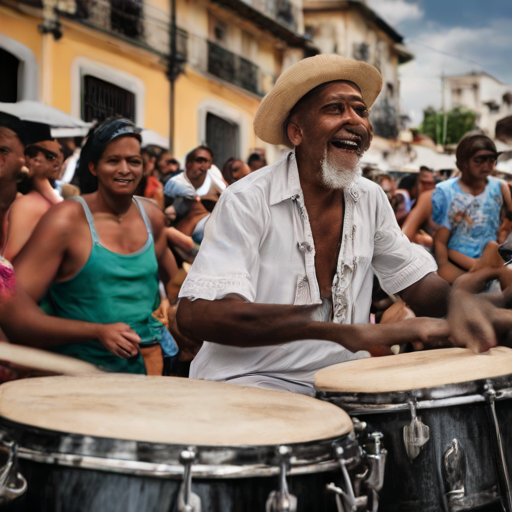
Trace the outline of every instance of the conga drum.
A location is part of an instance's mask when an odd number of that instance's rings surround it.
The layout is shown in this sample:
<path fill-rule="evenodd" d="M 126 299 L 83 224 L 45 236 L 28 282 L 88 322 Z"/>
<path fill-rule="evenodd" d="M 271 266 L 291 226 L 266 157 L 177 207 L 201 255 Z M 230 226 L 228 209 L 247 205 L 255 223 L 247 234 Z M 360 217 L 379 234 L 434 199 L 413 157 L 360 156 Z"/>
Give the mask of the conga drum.
<path fill-rule="evenodd" d="M 62 355 L 47 351 L 25 346 L 17 345 L 5 342 L 0 342 L 0 367 L 5 368 L 9 381 L 16 378 L 27 377 L 59 375 L 74 375 L 104 373 L 92 364 L 75 358 Z M 4 380 L 0 369 L 0 383 Z"/>
<path fill-rule="evenodd" d="M 320 398 L 337 405 L 359 419 L 381 431 L 388 452 L 383 487 L 380 493 L 380 512 L 402 512 L 511 511 L 511 493 L 508 468 L 512 461 L 512 350 L 499 346 L 486 354 L 477 355 L 467 349 L 456 348 L 418 352 L 346 362 L 323 369 L 315 375 L 315 384 Z"/>
<path fill-rule="evenodd" d="M 29 485 L 25 495 L 11 502 L 8 510 L 34 512 L 296 512 L 366 510 L 367 497 L 359 493 L 366 488 L 371 489 L 379 476 L 370 472 L 378 455 L 363 456 L 350 417 L 336 406 L 305 396 L 212 382 L 175 378 L 106 374 L 86 377 L 49 377 L 20 380 L 0 385 L 0 426 L 4 438 L 17 447 L 17 468 L 12 469 L 11 489 L 24 477 Z"/>

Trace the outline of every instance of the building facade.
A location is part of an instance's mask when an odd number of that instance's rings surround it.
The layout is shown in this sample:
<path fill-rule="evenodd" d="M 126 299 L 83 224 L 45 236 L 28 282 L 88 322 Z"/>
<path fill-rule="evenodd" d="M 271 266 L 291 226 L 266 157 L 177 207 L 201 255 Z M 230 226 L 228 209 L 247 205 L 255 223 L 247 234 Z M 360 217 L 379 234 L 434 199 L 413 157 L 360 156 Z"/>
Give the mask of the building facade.
<path fill-rule="evenodd" d="M 397 137 L 401 122 L 400 115 L 400 85 L 398 71 L 399 65 L 410 61 L 413 57 L 403 45 L 403 37 L 397 32 L 362 1 L 354 0 L 304 0 L 304 21 L 306 33 L 310 36 L 313 44 L 323 53 L 336 53 L 342 56 L 364 61 L 377 67 L 383 76 L 384 83 L 382 92 L 372 109 L 371 116 L 376 134 L 386 138 L 393 138 Z"/>
<path fill-rule="evenodd" d="M 444 77 L 443 86 L 444 104 L 447 111 L 458 106 L 475 111 L 477 115 L 477 126 L 489 136 L 494 138 L 498 121 L 512 115 L 512 86 L 501 82 L 485 72 L 462 75 Z"/>
<path fill-rule="evenodd" d="M 0 0 L 0 62 L 2 70 L 0 101 L 38 100 L 88 121 L 119 114 L 130 118 L 141 127 L 153 130 L 165 137 L 169 137 L 169 121 L 172 109 L 175 123 L 174 152 L 180 159 L 193 147 L 203 143 L 213 146 L 219 167 L 229 156 L 245 158 L 254 147 L 266 148 L 272 161 L 275 150 L 256 139 L 252 127 L 252 119 L 261 99 L 284 69 L 312 52 L 308 40 L 300 35 L 303 31 L 302 6 L 298 0 L 281 0 L 277 2 L 226 0 L 31 0 L 22 1 Z M 174 60 L 180 72 L 175 81 L 175 99 L 173 107 L 170 101 L 169 65 L 171 50 L 171 16 L 174 1 L 176 36 Z"/>

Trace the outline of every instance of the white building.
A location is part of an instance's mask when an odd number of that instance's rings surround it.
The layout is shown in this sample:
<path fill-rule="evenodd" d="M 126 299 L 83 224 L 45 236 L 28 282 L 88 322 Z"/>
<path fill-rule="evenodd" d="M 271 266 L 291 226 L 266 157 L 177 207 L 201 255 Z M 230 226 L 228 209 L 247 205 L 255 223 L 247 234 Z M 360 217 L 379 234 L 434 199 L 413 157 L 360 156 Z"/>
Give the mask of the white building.
<path fill-rule="evenodd" d="M 474 110 L 477 115 L 477 126 L 494 139 L 496 124 L 500 119 L 512 115 L 512 85 L 503 83 L 485 72 L 462 75 L 444 77 L 444 85 L 443 92 L 446 111 L 458 107 Z"/>
<path fill-rule="evenodd" d="M 336 53 L 345 57 L 353 58 L 367 62 L 378 68 L 383 75 L 384 83 L 383 90 L 372 110 L 371 117 L 376 133 L 386 138 L 395 138 L 400 128 L 400 86 L 398 74 L 398 66 L 411 60 L 414 56 L 403 46 L 403 37 L 374 11 L 363 2 L 356 0 L 304 0 L 304 22 L 306 33 L 310 35 L 313 44 L 323 53 Z"/>

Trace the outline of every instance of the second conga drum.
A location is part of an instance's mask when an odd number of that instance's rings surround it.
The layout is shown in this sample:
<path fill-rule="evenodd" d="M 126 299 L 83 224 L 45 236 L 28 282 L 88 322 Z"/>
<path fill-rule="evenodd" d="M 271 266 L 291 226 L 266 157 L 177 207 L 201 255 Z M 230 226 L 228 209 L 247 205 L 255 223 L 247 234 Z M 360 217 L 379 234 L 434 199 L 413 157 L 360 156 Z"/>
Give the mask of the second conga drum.
<path fill-rule="evenodd" d="M 369 465 L 363 460 L 350 417 L 342 410 L 330 404 L 304 396 L 188 379 L 111 374 L 85 377 L 46 377 L 12 382 L 0 386 L 0 426 L 4 438 L 17 443 L 18 468 L 10 479 L 13 489 L 24 476 L 29 488 L 24 496 L 10 503 L 11 510 L 37 512 L 270 512 L 336 512 L 338 502 L 365 506 L 366 498 L 357 494 L 369 477 Z M 351 483 L 354 474 L 362 475 L 355 490 Z"/>
<path fill-rule="evenodd" d="M 388 455 L 379 512 L 392 512 L 511 511 L 512 499 L 507 463 L 512 463 L 512 349 L 498 347 L 483 355 L 476 355 L 469 350 L 456 348 L 412 353 L 347 362 L 324 369 L 315 375 L 315 384 L 320 398 L 335 404 L 382 432 Z"/>
<path fill-rule="evenodd" d="M 76 375 L 104 373 L 91 363 L 70 357 L 48 351 L 20 345 L 17 345 L 5 342 L 0 342 L 0 367 L 6 368 L 4 373 L 0 368 L 0 382 L 6 380 L 12 380 L 17 378 L 34 377 L 56 375 Z M 5 372 L 7 378 L 7 379 L 2 378 Z"/>

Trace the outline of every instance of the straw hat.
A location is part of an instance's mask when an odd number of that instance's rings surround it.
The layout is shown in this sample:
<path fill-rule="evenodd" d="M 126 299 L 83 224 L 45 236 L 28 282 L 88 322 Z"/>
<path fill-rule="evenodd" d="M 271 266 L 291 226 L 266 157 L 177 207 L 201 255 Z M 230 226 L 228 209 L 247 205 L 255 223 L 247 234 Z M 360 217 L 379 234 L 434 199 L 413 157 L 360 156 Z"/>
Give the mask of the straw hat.
<path fill-rule="evenodd" d="M 259 106 L 254 119 L 254 129 L 256 134 L 261 140 L 276 145 L 280 144 L 289 145 L 290 143 L 284 129 L 284 123 L 291 110 L 304 95 L 316 87 L 324 83 L 339 80 L 353 81 L 360 89 L 368 110 L 373 104 L 381 90 L 383 81 L 380 73 L 375 67 L 363 62 L 335 55 L 323 54 L 301 60 L 286 71 L 279 77 L 273 88 L 265 97 Z"/>

